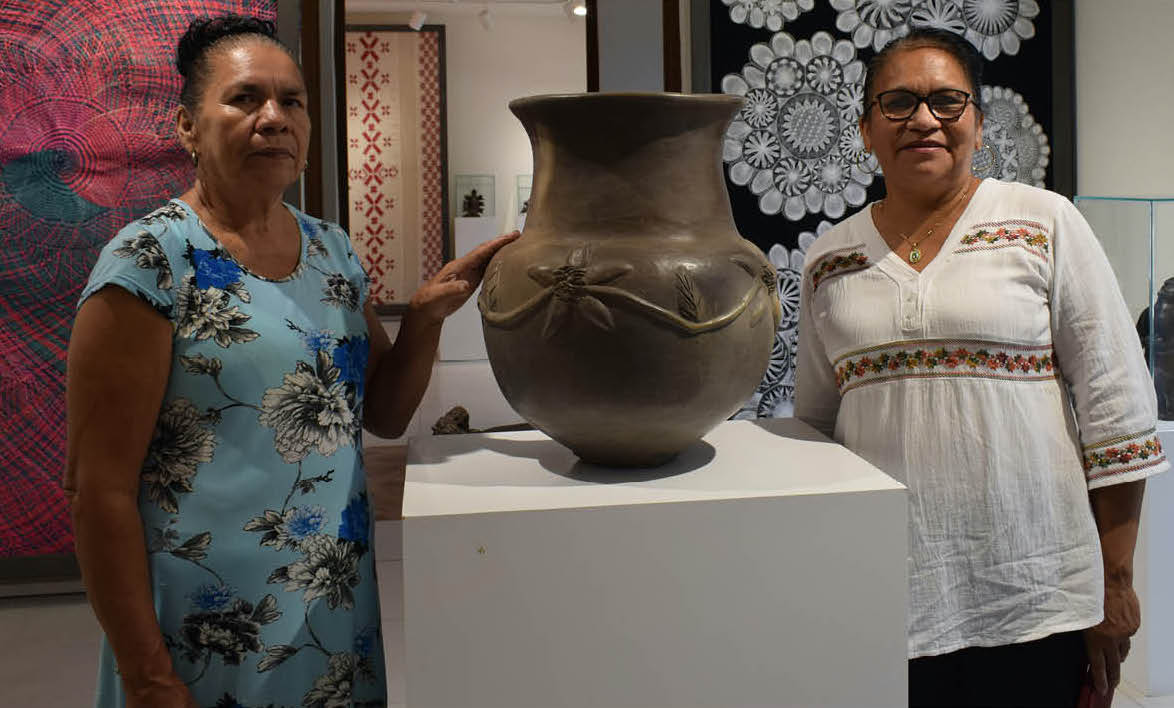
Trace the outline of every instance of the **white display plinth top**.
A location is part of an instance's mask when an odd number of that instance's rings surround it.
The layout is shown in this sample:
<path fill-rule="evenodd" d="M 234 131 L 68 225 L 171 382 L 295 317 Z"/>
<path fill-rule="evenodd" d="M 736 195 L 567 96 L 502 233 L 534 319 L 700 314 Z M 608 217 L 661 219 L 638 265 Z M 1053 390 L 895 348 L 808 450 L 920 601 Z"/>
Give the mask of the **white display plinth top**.
<path fill-rule="evenodd" d="M 403 506 L 403 518 L 592 507 L 903 489 L 898 482 L 795 418 L 724 422 L 668 464 L 652 469 L 622 469 L 602 467 L 581 462 L 570 450 L 537 431 L 440 436 L 413 439 L 410 443 Z"/>

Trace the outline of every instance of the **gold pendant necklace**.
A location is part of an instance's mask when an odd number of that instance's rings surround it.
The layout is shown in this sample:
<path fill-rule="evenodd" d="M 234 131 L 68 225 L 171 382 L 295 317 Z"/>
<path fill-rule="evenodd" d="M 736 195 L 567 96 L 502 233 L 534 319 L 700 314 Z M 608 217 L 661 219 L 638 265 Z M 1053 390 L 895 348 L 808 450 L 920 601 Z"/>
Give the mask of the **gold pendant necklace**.
<path fill-rule="evenodd" d="M 898 234 L 903 241 L 911 246 L 907 256 L 908 263 L 915 265 L 922 260 L 923 254 L 918 245 L 930 238 L 947 215 L 951 213 L 959 201 L 972 189 L 973 183 L 968 183 L 950 202 L 946 210 L 938 220 L 934 222 L 926 232 L 917 240 L 911 240 L 909 236 L 898 230 Z M 883 212 L 886 201 L 882 200 L 879 205 Z"/>
<path fill-rule="evenodd" d="M 911 242 L 911 248 L 908 254 L 908 260 L 912 265 L 917 263 L 922 259 L 922 254 L 916 242 Z M 921 240 L 924 240 L 932 235 L 933 229 L 931 228 Z M 903 233 L 901 235 L 908 243 L 908 240 Z"/>
<path fill-rule="evenodd" d="M 910 240 L 909 236 L 902 232 L 898 231 L 898 234 L 903 241 L 911 246 L 907 255 L 907 259 L 910 264 L 916 264 L 922 260 L 923 254 L 918 245 L 932 236 L 941 220 L 940 218 L 928 229 L 923 236 L 915 241 Z M 883 209 L 883 200 L 881 205 Z"/>

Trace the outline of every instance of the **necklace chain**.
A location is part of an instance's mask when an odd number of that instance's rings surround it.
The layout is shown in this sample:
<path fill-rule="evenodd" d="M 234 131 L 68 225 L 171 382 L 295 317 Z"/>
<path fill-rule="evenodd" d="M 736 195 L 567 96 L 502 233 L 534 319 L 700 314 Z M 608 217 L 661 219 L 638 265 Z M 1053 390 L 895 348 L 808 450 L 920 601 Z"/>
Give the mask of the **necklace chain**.
<path fill-rule="evenodd" d="M 968 182 L 948 204 L 947 208 L 942 212 L 940 216 L 920 238 L 912 241 L 910 236 L 898 230 L 899 237 L 911 247 L 907 257 L 908 261 L 912 264 L 916 264 L 922 260 L 923 254 L 918 245 L 930 238 L 942 222 L 953 210 L 961 199 L 972 190 L 973 182 Z M 886 201 L 882 199 L 878 206 L 883 213 Z"/>

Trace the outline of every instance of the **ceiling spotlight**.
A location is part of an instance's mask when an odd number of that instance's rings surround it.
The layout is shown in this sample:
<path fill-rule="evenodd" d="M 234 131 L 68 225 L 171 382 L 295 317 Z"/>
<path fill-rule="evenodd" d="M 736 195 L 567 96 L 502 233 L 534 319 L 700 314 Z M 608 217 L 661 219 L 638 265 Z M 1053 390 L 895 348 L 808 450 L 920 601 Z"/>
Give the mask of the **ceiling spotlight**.
<path fill-rule="evenodd" d="M 492 30 L 494 25 L 494 18 L 488 7 L 487 7 L 478 12 L 478 18 L 481 24 L 486 31 Z"/>
<path fill-rule="evenodd" d="M 408 22 L 409 27 L 413 30 L 420 31 L 424 25 L 427 17 L 426 13 L 417 9 L 412 14 Z"/>
<path fill-rule="evenodd" d="M 577 1 L 572 3 L 572 11 L 574 15 L 582 17 L 587 15 L 587 8 L 585 3 L 581 1 Z"/>

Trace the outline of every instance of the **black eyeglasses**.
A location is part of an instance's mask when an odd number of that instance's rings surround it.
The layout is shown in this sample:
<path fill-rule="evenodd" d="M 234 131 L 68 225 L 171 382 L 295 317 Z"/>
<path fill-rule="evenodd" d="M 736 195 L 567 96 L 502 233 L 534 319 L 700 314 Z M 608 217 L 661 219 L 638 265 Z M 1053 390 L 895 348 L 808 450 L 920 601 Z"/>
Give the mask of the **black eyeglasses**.
<path fill-rule="evenodd" d="M 954 89 L 941 89 L 926 95 L 921 95 L 905 89 L 895 89 L 878 93 L 873 102 L 878 105 L 883 116 L 891 120 L 906 120 L 916 112 L 920 104 L 924 102 L 935 117 L 943 121 L 957 120 L 964 112 L 968 103 L 973 103 L 970 93 Z"/>

